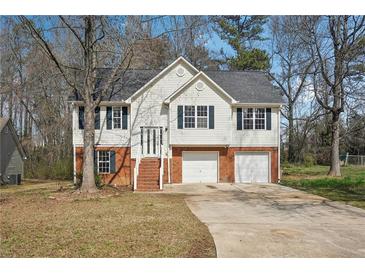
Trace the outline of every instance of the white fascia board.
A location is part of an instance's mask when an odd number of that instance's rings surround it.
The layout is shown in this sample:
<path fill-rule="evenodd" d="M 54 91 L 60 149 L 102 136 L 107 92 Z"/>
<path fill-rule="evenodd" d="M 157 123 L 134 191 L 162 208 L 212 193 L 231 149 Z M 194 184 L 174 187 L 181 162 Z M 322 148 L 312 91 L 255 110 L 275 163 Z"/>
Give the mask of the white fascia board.
<path fill-rule="evenodd" d="M 99 104 L 99 106 L 126 106 L 130 105 L 130 104 L 123 100 L 120 100 L 116 101 L 101 101 Z M 75 105 L 84 105 L 84 102 L 82 101 L 72 101 L 71 103 Z"/>
<path fill-rule="evenodd" d="M 232 104 L 232 106 L 242 107 L 249 106 L 247 107 L 260 106 L 277 107 L 281 108 L 283 105 L 283 103 L 234 103 L 236 104 Z"/>

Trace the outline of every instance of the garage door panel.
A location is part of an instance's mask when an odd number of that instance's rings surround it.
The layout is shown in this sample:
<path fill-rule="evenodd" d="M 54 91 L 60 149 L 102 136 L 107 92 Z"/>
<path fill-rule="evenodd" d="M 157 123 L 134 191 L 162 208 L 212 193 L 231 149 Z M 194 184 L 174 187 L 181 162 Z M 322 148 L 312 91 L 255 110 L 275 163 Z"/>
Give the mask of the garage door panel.
<path fill-rule="evenodd" d="M 183 165 L 182 169 L 183 177 L 183 183 L 199 183 L 203 182 L 208 183 L 217 182 L 218 168 L 218 157 L 216 152 L 183 152 Z"/>
<path fill-rule="evenodd" d="M 258 153 L 252 152 L 244 152 L 240 153 L 236 153 L 235 158 L 235 182 L 240 183 L 254 182 L 261 183 L 265 183 L 269 182 L 269 153 L 265 152 L 256 152 Z"/>

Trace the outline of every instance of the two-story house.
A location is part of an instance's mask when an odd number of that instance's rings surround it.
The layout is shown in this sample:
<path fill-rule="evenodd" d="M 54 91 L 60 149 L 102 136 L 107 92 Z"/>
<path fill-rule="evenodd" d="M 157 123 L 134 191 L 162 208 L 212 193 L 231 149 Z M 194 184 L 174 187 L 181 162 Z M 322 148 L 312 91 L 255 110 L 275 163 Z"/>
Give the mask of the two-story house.
<path fill-rule="evenodd" d="M 115 185 L 131 185 L 134 190 L 157 190 L 163 188 L 163 184 L 178 183 L 246 183 L 255 182 L 262 183 L 277 182 L 280 178 L 280 111 L 283 101 L 279 91 L 273 86 L 265 73 L 254 71 L 200 71 L 181 57 L 162 70 L 126 70 L 122 81 L 114 85 L 108 98 L 102 101 L 96 110 L 95 137 L 95 168 L 105 182 Z M 74 171 L 75 175 L 82 170 L 83 125 L 84 110 L 81 102 L 73 99 L 73 125 Z"/>

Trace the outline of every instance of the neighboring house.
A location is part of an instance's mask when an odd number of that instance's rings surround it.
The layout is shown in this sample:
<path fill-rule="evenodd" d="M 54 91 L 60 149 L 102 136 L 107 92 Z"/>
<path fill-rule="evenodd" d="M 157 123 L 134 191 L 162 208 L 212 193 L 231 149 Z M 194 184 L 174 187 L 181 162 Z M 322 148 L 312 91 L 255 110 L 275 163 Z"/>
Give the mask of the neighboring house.
<path fill-rule="evenodd" d="M 237 183 L 252 182 L 268 183 L 280 180 L 279 166 L 280 152 L 280 108 L 283 103 L 280 93 L 271 83 L 265 73 L 254 71 L 199 71 L 183 58 L 181 57 L 161 71 L 151 70 L 130 70 L 125 72 L 122 82 L 114 85 L 108 99 L 103 99 L 96 112 L 95 155 L 96 170 L 103 178 L 105 182 L 115 185 L 132 185 L 135 190 L 154 190 L 160 189 L 167 183 L 233 182 Z M 73 126 L 74 166 L 75 174 L 82 171 L 83 129 L 84 109 L 77 97 L 73 99 Z"/>
<path fill-rule="evenodd" d="M 26 155 L 21 145 L 15 130 L 10 120 L 9 119 L 0 117 L 0 184 L 20 184 L 23 176 L 23 162 L 26 158 Z"/>

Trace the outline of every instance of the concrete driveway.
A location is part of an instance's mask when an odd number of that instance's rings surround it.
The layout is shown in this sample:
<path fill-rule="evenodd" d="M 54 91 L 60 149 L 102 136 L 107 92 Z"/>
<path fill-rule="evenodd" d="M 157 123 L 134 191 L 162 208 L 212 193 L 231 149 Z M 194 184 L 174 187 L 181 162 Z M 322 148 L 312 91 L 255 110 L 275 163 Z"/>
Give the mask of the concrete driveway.
<path fill-rule="evenodd" d="M 185 185 L 169 185 L 165 187 L 165 193 L 183 193 L 187 195 L 186 201 L 190 209 L 201 221 L 207 225 L 215 241 L 218 257 L 365 257 L 365 210 L 330 201 L 324 198 L 274 184 L 265 185 L 253 184 L 187 184 Z"/>

